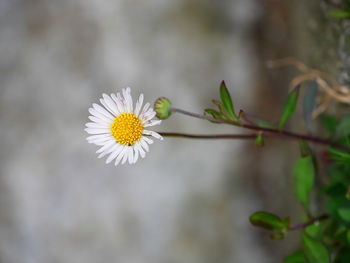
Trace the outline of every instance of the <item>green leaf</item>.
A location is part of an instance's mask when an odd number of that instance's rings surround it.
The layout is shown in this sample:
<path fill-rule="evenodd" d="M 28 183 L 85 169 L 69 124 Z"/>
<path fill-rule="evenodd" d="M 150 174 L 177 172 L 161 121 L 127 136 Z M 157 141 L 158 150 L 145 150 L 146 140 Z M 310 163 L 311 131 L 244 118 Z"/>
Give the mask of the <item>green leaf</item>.
<path fill-rule="evenodd" d="M 349 135 L 350 135 L 350 115 L 345 115 L 340 121 L 336 129 L 336 137 L 340 138 L 345 137 Z"/>
<path fill-rule="evenodd" d="M 299 145 L 301 156 L 304 157 L 311 155 L 312 153 L 311 149 L 307 142 L 304 140 L 299 140 Z"/>
<path fill-rule="evenodd" d="M 217 100 L 212 100 L 213 104 L 214 104 L 218 107 L 220 114 L 224 115 L 228 115 L 226 113 L 222 102 Z"/>
<path fill-rule="evenodd" d="M 312 238 L 316 240 L 321 240 L 323 235 L 323 228 L 321 223 L 320 222 L 316 222 L 310 225 L 305 228 L 305 233 Z"/>
<path fill-rule="evenodd" d="M 336 9 L 332 10 L 328 13 L 330 17 L 338 19 L 341 19 L 350 18 L 350 12 L 345 10 L 339 9 Z"/>
<path fill-rule="evenodd" d="M 330 257 L 328 251 L 325 246 L 321 242 L 314 239 L 310 237 L 304 233 L 302 236 L 302 244 L 304 253 L 308 263 L 330 263 Z"/>
<path fill-rule="evenodd" d="M 350 230 L 347 230 L 346 235 L 346 237 L 348 245 L 350 245 Z"/>
<path fill-rule="evenodd" d="M 234 111 L 234 109 L 231 97 L 229 92 L 224 81 L 222 81 L 220 87 L 220 97 L 224 107 L 226 111 L 231 119 L 237 121 L 238 119 Z"/>
<path fill-rule="evenodd" d="M 337 196 L 335 192 L 334 194 L 333 192 L 334 196 L 330 196 L 327 201 L 326 204 L 327 209 L 329 213 L 332 217 L 345 223 L 349 222 L 347 221 L 345 221 L 344 218 L 344 212 L 341 212 L 343 216 L 342 218 L 340 214 L 339 213 L 339 209 L 346 208 L 348 205 L 349 207 L 349 199 L 348 201 L 345 197 L 346 193 L 345 190 L 343 193 L 341 187 L 337 186 L 338 190 L 340 190 L 340 194 L 338 195 Z"/>
<path fill-rule="evenodd" d="M 296 251 L 290 255 L 284 258 L 283 263 L 307 263 L 306 259 L 305 258 L 304 254 L 302 250 L 297 250 L 299 251 Z"/>
<path fill-rule="evenodd" d="M 315 170 L 313 160 L 311 155 L 308 156 L 299 158 L 296 163 L 294 167 L 294 177 L 296 196 L 299 201 L 303 204 L 305 208 L 309 208 L 310 197 L 310 193 L 312 189 L 314 184 Z"/>
<path fill-rule="evenodd" d="M 330 134 L 332 134 L 336 131 L 337 123 L 338 125 L 338 120 L 335 118 L 331 116 L 326 114 L 321 114 L 319 118 L 322 125 Z"/>
<path fill-rule="evenodd" d="M 255 226 L 261 227 L 265 229 L 272 230 L 281 230 L 286 229 L 290 226 L 288 226 L 289 222 L 288 220 L 283 220 L 279 217 L 276 215 L 266 212 L 262 211 L 258 211 L 251 215 L 249 219 L 251 223 Z"/>
<path fill-rule="evenodd" d="M 336 256 L 334 260 L 334 262 L 339 263 L 349 263 L 350 261 L 350 249 L 347 247 L 345 247 L 341 249 Z"/>
<path fill-rule="evenodd" d="M 300 87 L 296 87 L 289 95 L 287 101 L 287 103 L 285 104 L 283 112 L 279 121 L 278 127 L 281 129 L 283 129 L 290 118 L 294 112 L 296 108 L 299 92 Z"/>
<path fill-rule="evenodd" d="M 258 133 L 256 139 L 255 138 L 255 143 L 256 145 L 261 147 L 262 146 L 264 145 L 264 139 L 261 133 Z"/>
<path fill-rule="evenodd" d="M 350 207 L 342 207 L 338 209 L 338 213 L 341 219 L 349 223 L 350 223 Z"/>
<path fill-rule="evenodd" d="M 335 148 L 329 148 L 330 158 L 331 159 L 337 161 L 347 163 L 345 162 L 350 162 L 350 153 L 345 152 L 337 149 Z"/>
<path fill-rule="evenodd" d="M 213 118 L 218 119 L 223 119 L 224 117 L 221 113 L 213 109 L 206 109 L 203 111 L 207 114 L 211 115 Z"/>

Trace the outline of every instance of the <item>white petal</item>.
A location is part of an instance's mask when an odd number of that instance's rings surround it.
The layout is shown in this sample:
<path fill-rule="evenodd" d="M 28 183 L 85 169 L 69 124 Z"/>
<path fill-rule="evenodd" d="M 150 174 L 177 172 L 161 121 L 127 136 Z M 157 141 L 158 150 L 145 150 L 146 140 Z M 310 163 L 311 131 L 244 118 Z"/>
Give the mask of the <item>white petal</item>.
<path fill-rule="evenodd" d="M 127 146 L 123 146 L 122 145 L 121 150 L 115 161 L 115 165 L 116 167 L 124 156 L 127 149 Z"/>
<path fill-rule="evenodd" d="M 110 129 L 106 128 L 85 128 L 85 131 L 90 134 L 108 134 L 110 133 Z"/>
<path fill-rule="evenodd" d="M 123 106 L 123 112 L 128 112 L 127 104 L 126 101 L 120 93 L 117 93 L 117 98 L 122 102 Z"/>
<path fill-rule="evenodd" d="M 128 160 L 129 164 L 133 164 L 134 162 L 134 152 L 133 147 L 129 147 Z"/>
<path fill-rule="evenodd" d="M 144 134 L 149 135 L 153 136 L 153 137 L 158 139 L 163 140 L 163 137 L 159 134 L 157 132 L 146 130 L 144 128 L 143 133 Z"/>
<path fill-rule="evenodd" d="M 110 148 L 101 153 L 98 157 L 99 158 L 101 158 L 108 154 L 114 152 L 112 151 L 116 151 L 120 146 L 121 148 L 121 145 L 117 143 Z"/>
<path fill-rule="evenodd" d="M 146 103 L 143 108 L 142 112 L 141 112 L 140 116 L 144 115 L 150 106 L 150 103 Z"/>
<path fill-rule="evenodd" d="M 158 125 L 161 123 L 161 120 L 150 120 L 152 121 L 147 121 L 146 124 L 145 122 L 143 126 L 145 127 L 149 127 L 153 126 Z"/>
<path fill-rule="evenodd" d="M 153 140 L 145 136 L 143 136 L 142 139 L 144 140 L 149 144 L 153 144 Z"/>
<path fill-rule="evenodd" d="M 110 135 L 106 134 L 102 134 L 100 135 L 92 135 L 87 137 L 86 139 L 89 140 L 98 139 L 102 138 L 106 138 L 111 137 Z"/>
<path fill-rule="evenodd" d="M 93 108 L 89 108 L 89 110 L 90 114 L 91 114 L 96 117 L 108 123 L 111 123 L 113 120 L 109 118 L 108 118 L 101 113 L 96 110 Z"/>
<path fill-rule="evenodd" d="M 91 123 L 86 123 L 85 125 L 86 127 L 95 128 L 109 128 L 109 125 L 104 123 L 105 124 L 99 123 L 95 123 L 89 122 Z"/>
<path fill-rule="evenodd" d="M 116 144 L 116 141 L 114 140 L 110 140 L 106 142 L 105 145 L 95 152 L 97 153 L 101 153 L 105 151 L 107 149 L 111 147 Z"/>
<path fill-rule="evenodd" d="M 125 100 L 125 104 L 126 106 L 127 112 L 132 112 L 133 107 L 133 103 L 132 98 L 130 94 L 130 89 L 128 86 L 127 88 L 122 90 L 123 95 Z"/>
<path fill-rule="evenodd" d="M 120 155 L 123 149 L 123 147 L 120 147 L 118 148 L 110 154 L 106 160 L 106 164 L 107 164 L 114 160 L 118 155 L 119 158 L 119 153 Z"/>
<path fill-rule="evenodd" d="M 140 141 L 141 146 L 145 149 L 146 153 L 147 152 L 149 151 L 149 147 L 146 141 L 144 139 L 143 141 L 143 137 Z"/>
<path fill-rule="evenodd" d="M 101 119 L 97 117 L 93 116 L 90 116 L 88 117 L 92 122 L 104 124 L 108 124 L 108 123 Z"/>
<path fill-rule="evenodd" d="M 106 142 L 89 142 L 89 143 L 99 146 L 104 146 Z"/>
<path fill-rule="evenodd" d="M 120 112 L 118 110 L 117 106 L 113 100 L 106 94 L 103 94 L 103 97 L 105 102 L 108 106 L 113 112 L 115 115 L 116 116 L 120 114 Z"/>
<path fill-rule="evenodd" d="M 139 98 L 136 103 L 134 114 L 137 116 L 139 115 L 143 102 L 144 97 L 143 94 L 140 94 Z"/>
<path fill-rule="evenodd" d="M 106 103 L 102 97 L 100 100 L 100 102 L 111 114 L 112 112 L 112 115 L 116 116 L 116 115 L 113 111 Z"/>
<path fill-rule="evenodd" d="M 115 139 L 111 137 L 107 137 L 105 138 L 91 139 L 87 139 L 89 143 L 92 143 L 98 145 L 102 145 L 106 144 L 107 141 L 113 140 Z"/>
<path fill-rule="evenodd" d="M 111 95 L 111 96 L 115 103 L 116 103 L 118 111 L 121 113 L 125 112 L 125 109 L 122 101 L 118 98 L 117 97 L 113 92 Z"/>
<path fill-rule="evenodd" d="M 156 111 L 152 110 L 154 109 L 150 107 L 150 108 L 147 109 L 144 113 L 144 115 L 148 115 L 153 113 Z"/>
<path fill-rule="evenodd" d="M 152 110 L 153 111 L 148 111 L 148 112 L 140 116 L 140 119 L 141 117 L 144 122 L 145 122 L 149 120 L 150 120 L 155 117 L 156 113 L 156 112 Z"/>
<path fill-rule="evenodd" d="M 108 111 L 98 104 L 94 103 L 92 104 L 94 109 L 98 111 L 98 112 L 102 114 L 106 117 L 112 120 L 114 120 L 114 118 Z"/>
<path fill-rule="evenodd" d="M 140 143 L 138 141 L 137 144 L 136 142 L 134 146 L 139 152 L 141 157 L 144 158 L 145 156 L 145 152 L 142 148 Z"/>
<path fill-rule="evenodd" d="M 133 147 L 134 153 L 134 163 L 136 163 L 138 159 L 139 153 L 138 149 L 135 147 Z"/>
<path fill-rule="evenodd" d="M 125 164 L 126 160 L 127 161 L 129 153 L 131 147 L 127 146 L 126 145 L 126 149 L 127 149 L 125 153 L 121 162 L 121 164 Z"/>
<path fill-rule="evenodd" d="M 95 140 L 99 140 L 112 138 L 109 134 L 100 134 L 98 135 L 93 135 L 89 136 L 85 139 L 88 139 L 86 140 L 90 142 Z"/>

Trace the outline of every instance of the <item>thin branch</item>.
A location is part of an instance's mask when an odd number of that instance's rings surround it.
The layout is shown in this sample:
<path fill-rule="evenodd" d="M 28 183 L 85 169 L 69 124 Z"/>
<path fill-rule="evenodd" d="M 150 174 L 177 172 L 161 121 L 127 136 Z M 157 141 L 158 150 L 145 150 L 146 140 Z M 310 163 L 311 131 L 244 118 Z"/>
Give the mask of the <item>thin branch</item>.
<path fill-rule="evenodd" d="M 180 137 L 185 138 L 204 139 L 255 139 L 257 136 L 257 134 L 216 134 L 212 135 L 206 134 L 188 134 L 184 133 L 166 132 L 157 132 L 161 135 L 165 137 Z"/>
<path fill-rule="evenodd" d="M 239 127 L 257 131 L 267 133 L 274 136 L 283 137 L 291 139 L 304 140 L 317 144 L 320 144 L 329 146 L 340 149 L 347 152 L 350 152 L 350 148 L 344 145 L 336 143 L 336 142 L 311 135 L 292 132 L 284 130 L 270 128 L 266 128 L 253 125 L 249 124 L 245 124 L 229 120 L 216 119 L 210 116 L 194 113 L 180 109 L 176 108 L 171 108 L 171 111 L 183 114 L 189 116 L 210 121 L 212 122 L 233 125 Z"/>
<path fill-rule="evenodd" d="M 233 122 L 224 120 L 218 119 L 216 119 L 210 116 L 206 115 L 205 115 L 194 113 L 180 109 L 171 107 L 170 110 L 171 112 L 175 112 L 183 114 L 189 116 L 214 122 L 219 123 L 229 124 L 232 125 L 232 123 Z"/>
<path fill-rule="evenodd" d="M 301 223 L 294 225 L 289 228 L 290 231 L 293 231 L 303 229 L 317 222 L 329 219 L 331 217 L 327 214 L 324 214 L 320 216 L 312 219 L 309 221 L 305 223 Z"/>

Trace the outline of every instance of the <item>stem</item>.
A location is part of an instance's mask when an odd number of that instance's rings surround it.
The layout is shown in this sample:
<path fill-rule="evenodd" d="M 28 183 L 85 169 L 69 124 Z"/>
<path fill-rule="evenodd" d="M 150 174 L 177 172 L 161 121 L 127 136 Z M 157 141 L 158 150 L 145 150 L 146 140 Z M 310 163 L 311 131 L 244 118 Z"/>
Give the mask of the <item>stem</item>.
<path fill-rule="evenodd" d="M 170 110 L 172 112 L 177 112 L 186 115 L 201 119 L 207 120 L 215 122 L 220 123 L 232 124 L 232 122 L 219 119 L 216 119 L 210 116 L 194 113 L 180 109 L 171 107 Z"/>
<path fill-rule="evenodd" d="M 310 225 L 314 224 L 316 222 L 329 219 L 331 217 L 327 214 L 324 214 L 320 216 L 312 219 L 309 221 L 305 223 L 300 223 L 290 227 L 289 230 L 292 231 L 303 229 L 309 226 Z"/>
<path fill-rule="evenodd" d="M 216 119 L 210 116 L 189 112 L 181 109 L 175 108 L 171 108 L 170 111 L 180 113 L 185 115 L 218 123 L 227 124 L 236 126 L 252 130 L 260 131 L 261 132 L 265 132 L 275 136 L 283 137 L 291 139 L 305 140 L 316 144 L 320 144 L 329 146 L 340 149 L 347 152 L 350 152 L 350 148 L 344 145 L 339 144 L 333 141 L 321 138 L 311 135 L 296 133 L 284 130 L 269 128 L 265 128 L 257 126 L 250 124 L 245 124 L 229 120 Z"/>
<path fill-rule="evenodd" d="M 157 132 L 161 135 L 165 137 L 180 137 L 185 138 L 204 139 L 255 139 L 257 135 L 255 134 L 217 134 L 213 135 L 203 134 L 188 134 L 184 133 L 166 132 Z"/>

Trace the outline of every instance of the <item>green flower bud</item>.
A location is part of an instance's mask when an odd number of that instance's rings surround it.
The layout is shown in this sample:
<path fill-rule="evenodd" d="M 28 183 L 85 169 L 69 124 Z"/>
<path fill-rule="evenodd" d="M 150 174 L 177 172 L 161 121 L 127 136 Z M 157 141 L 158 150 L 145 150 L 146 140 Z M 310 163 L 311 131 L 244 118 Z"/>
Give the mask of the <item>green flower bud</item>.
<path fill-rule="evenodd" d="M 170 100 L 164 97 L 161 97 L 156 100 L 154 105 L 154 109 L 156 113 L 157 118 L 160 119 L 168 119 L 171 114 L 171 109 L 170 111 L 171 104 Z"/>

